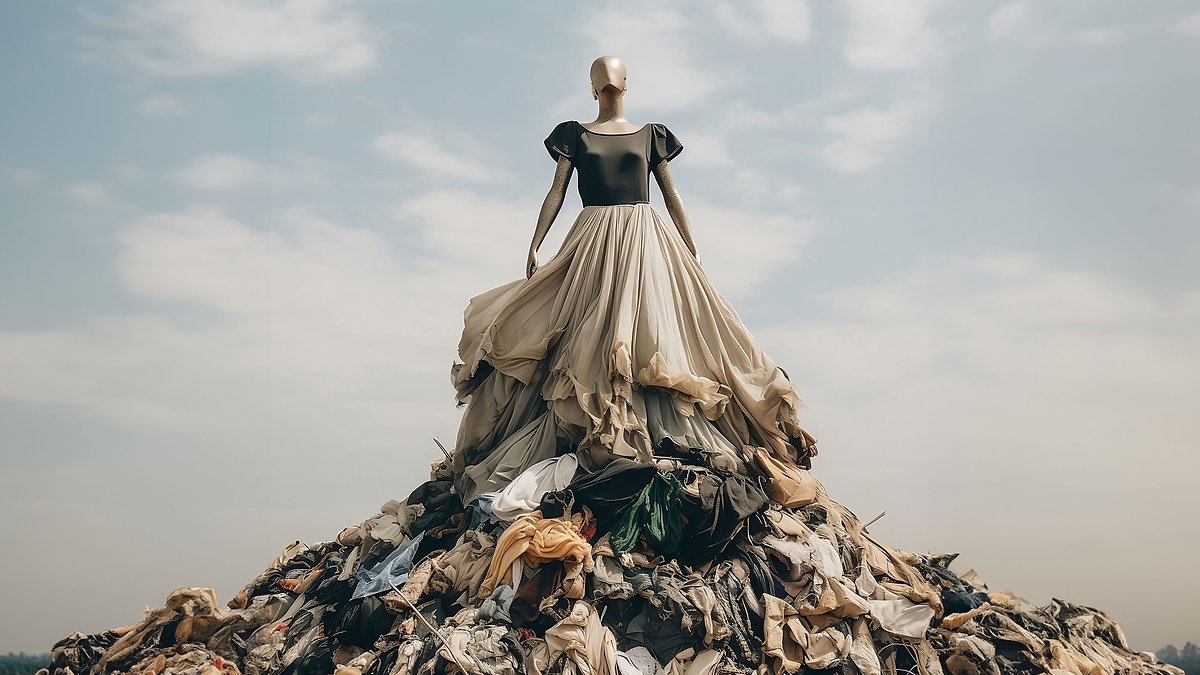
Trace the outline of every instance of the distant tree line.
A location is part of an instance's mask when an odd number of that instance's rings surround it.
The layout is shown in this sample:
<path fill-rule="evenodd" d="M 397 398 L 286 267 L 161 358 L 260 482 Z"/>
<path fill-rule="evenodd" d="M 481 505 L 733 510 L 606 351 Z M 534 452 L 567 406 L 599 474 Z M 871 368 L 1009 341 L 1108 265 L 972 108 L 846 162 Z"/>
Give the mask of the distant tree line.
<path fill-rule="evenodd" d="M 1174 665 L 1182 669 L 1189 675 L 1200 675 L 1200 646 L 1188 641 L 1181 650 L 1172 645 L 1168 645 L 1156 651 L 1156 656 L 1160 661 Z"/>
<path fill-rule="evenodd" d="M 38 669 L 50 667 L 51 657 L 49 653 L 39 654 L 14 653 L 10 652 L 5 655 L 0 655 L 0 675 L 33 675 Z"/>

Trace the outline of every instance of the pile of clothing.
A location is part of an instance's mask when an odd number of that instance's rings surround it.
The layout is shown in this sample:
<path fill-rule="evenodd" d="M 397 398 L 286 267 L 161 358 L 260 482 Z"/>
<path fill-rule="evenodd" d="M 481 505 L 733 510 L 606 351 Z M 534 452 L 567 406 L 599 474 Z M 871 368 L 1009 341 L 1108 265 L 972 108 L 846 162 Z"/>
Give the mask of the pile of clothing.
<path fill-rule="evenodd" d="M 1041 609 L 1009 593 L 989 591 L 973 571 L 959 575 L 948 569 L 955 556 L 909 554 L 874 539 L 855 515 L 832 499 L 806 469 L 759 458 L 754 473 L 709 465 L 702 457 L 667 456 L 650 465 L 618 457 L 599 471 L 585 472 L 571 453 L 532 465 L 501 489 L 464 498 L 448 460 L 435 464 L 430 478 L 403 501 L 388 501 L 373 518 L 342 530 L 333 540 L 314 545 L 293 542 L 222 609 L 210 588 L 180 588 L 136 624 L 92 635 L 75 633 L 53 646 L 50 675 L 144 674 L 153 675 L 715 675 L 817 672 L 869 675 L 948 672 L 956 675 L 1031 673 L 1086 674 L 1183 672 L 1130 649 L 1118 625 L 1105 612 L 1056 600 Z"/>

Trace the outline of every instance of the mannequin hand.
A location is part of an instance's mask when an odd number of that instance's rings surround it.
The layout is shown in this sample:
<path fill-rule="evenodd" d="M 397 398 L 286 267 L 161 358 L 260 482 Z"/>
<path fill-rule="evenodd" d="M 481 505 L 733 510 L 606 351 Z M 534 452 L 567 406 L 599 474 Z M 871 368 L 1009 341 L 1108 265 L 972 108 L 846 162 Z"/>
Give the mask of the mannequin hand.
<path fill-rule="evenodd" d="M 528 253 L 526 269 L 526 274 L 527 278 L 531 278 L 538 267 L 538 262 L 536 252 L 535 250 L 531 248 Z"/>

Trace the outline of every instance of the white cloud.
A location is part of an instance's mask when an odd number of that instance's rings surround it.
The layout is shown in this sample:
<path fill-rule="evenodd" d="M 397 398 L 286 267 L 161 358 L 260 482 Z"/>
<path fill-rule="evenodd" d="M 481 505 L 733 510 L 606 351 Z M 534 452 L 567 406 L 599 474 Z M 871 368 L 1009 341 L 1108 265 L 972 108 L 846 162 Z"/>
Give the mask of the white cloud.
<path fill-rule="evenodd" d="M 1112 44 L 1124 38 L 1125 30 L 1118 28 L 1078 28 L 1066 29 L 1056 26 L 1037 24 L 1032 20 L 1033 4 L 1027 0 L 1007 4 L 993 12 L 988 19 L 987 30 L 989 38 L 998 41 L 1015 41 L 1029 46 L 1045 48 L 1069 44 L 1084 46 L 1099 46 Z"/>
<path fill-rule="evenodd" d="M 382 135 L 371 144 L 375 151 L 387 159 L 403 162 L 456 179 L 480 182 L 492 181 L 500 178 L 503 174 L 476 159 L 470 159 L 447 151 L 422 134 L 396 132 Z"/>
<path fill-rule="evenodd" d="M 1173 31 L 1183 34 L 1193 36 L 1200 36 L 1200 11 L 1178 20 L 1173 26 Z"/>
<path fill-rule="evenodd" d="M 639 108 L 654 110 L 676 110 L 688 108 L 705 99 L 734 76 L 727 66 L 699 65 L 695 48 L 695 27 L 683 13 L 661 6 L 631 5 L 625 8 L 607 7 L 584 15 L 576 21 L 587 45 L 579 71 L 571 73 L 578 85 L 574 89 L 590 99 L 590 87 L 587 70 L 592 59 L 601 54 L 611 54 L 622 58 L 628 70 L 627 88 L 630 95 L 636 96 Z"/>
<path fill-rule="evenodd" d="M 178 115 L 186 113 L 186 108 L 178 99 L 173 96 L 167 95 L 156 95 L 144 99 L 139 105 L 139 112 L 144 115 L 149 116 Z"/>
<path fill-rule="evenodd" d="M 43 172 L 26 168 L 12 168 L 5 171 L 6 178 L 11 182 L 20 185 L 35 185 L 44 182 L 46 177 Z"/>
<path fill-rule="evenodd" d="M 893 149 L 909 136 L 923 113 L 923 107 L 910 103 L 896 105 L 886 110 L 869 107 L 843 114 L 825 117 L 824 129 L 838 137 L 822 148 L 821 155 L 827 164 L 840 171 L 851 173 L 866 171 L 881 162 L 885 154 Z"/>
<path fill-rule="evenodd" d="M 423 249 L 399 248 L 369 231 L 339 226 L 300 210 L 288 212 L 267 227 L 253 228 L 211 207 L 137 218 L 120 231 L 117 272 L 132 295 L 173 307 L 172 316 L 195 311 L 208 318 L 201 323 L 179 323 L 161 314 L 145 313 L 93 317 L 76 330 L 0 332 L 0 397 L 77 409 L 100 418 L 135 427 L 204 429 L 241 437 L 273 418 L 293 419 L 297 436 L 322 439 L 339 432 L 313 409 L 376 437 L 393 437 L 402 425 L 417 438 L 454 429 L 456 415 L 447 378 L 461 330 L 462 312 L 471 296 L 522 276 L 526 250 L 536 219 L 538 200 L 496 201 L 461 192 L 432 192 L 397 209 L 400 225 L 419 234 Z M 561 238 L 568 226 L 560 221 L 556 236 Z"/>
<path fill-rule="evenodd" d="M 244 186 L 255 181 L 260 180 L 265 176 L 266 172 L 262 164 L 256 161 L 233 154 L 215 153 L 200 156 L 172 172 L 171 177 L 174 182 L 188 188 L 205 191 L 221 191 Z"/>
<path fill-rule="evenodd" d="M 302 434 L 325 436 L 320 420 L 305 424 L 313 409 L 344 415 L 382 433 L 399 423 L 393 414 L 408 383 L 418 380 L 425 393 L 443 388 L 457 339 L 454 326 L 468 295 L 452 278 L 431 279 L 456 296 L 453 303 L 439 293 L 414 293 L 424 279 L 397 257 L 389 243 L 365 231 L 339 227 L 301 212 L 287 213 L 271 232 L 254 230 L 214 209 L 144 216 L 121 231 L 118 271 L 133 294 L 186 310 L 201 310 L 213 319 L 190 327 L 151 313 L 98 317 L 76 330 L 0 333 L 1 397 L 72 407 L 125 425 L 156 428 L 252 429 L 276 413 L 296 419 Z M 430 405 L 417 398 L 409 410 Z M 453 416 L 452 405 L 442 415 Z"/>
<path fill-rule="evenodd" d="M 1126 33 L 1122 28 L 1106 28 L 1077 29 L 1067 32 L 1067 38 L 1073 43 L 1086 46 L 1100 46 L 1113 44 L 1123 39 Z"/>
<path fill-rule="evenodd" d="M 317 188 L 326 185 L 329 175 L 334 169 L 324 160 L 300 153 L 289 153 L 276 162 L 267 162 L 229 153 L 211 153 L 198 156 L 170 173 L 171 180 L 184 187 L 205 192 L 216 192 L 232 190 L 259 185 L 277 189 L 294 188 Z"/>
<path fill-rule="evenodd" d="M 813 223 L 810 219 L 783 213 L 724 207 L 698 199 L 689 199 L 687 206 L 688 219 L 702 264 L 718 292 L 729 297 L 744 296 L 786 264 L 795 260 L 812 229 Z M 663 216 L 670 226 L 669 217 L 664 211 Z"/>
<path fill-rule="evenodd" d="M 68 197 L 80 204 L 84 205 L 93 206 L 104 204 L 112 200 L 112 196 L 106 188 L 99 184 L 92 182 L 85 181 L 74 183 L 63 189 Z"/>
<path fill-rule="evenodd" d="M 728 144 L 723 136 L 712 133 L 696 130 L 687 130 L 680 135 L 680 139 L 686 139 L 685 149 L 688 154 L 688 166 L 719 168 L 734 166 L 734 162 L 729 153 Z"/>
<path fill-rule="evenodd" d="M 128 185 L 138 183 L 144 178 L 144 172 L 142 168 L 134 163 L 126 162 L 117 163 L 113 168 L 113 172 L 119 181 Z"/>
<path fill-rule="evenodd" d="M 241 0 L 211 0 L 203 3 L 189 0 L 150 0 L 125 2 L 120 12 L 112 14 L 90 13 L 92 24 L 106 33 L 100 45 L 148 74 L 170 77 L 220 75 L 253 68 L 276 68 L 306 79 L 327 79 L 360 73 L 372 65 L 376 56 L 368 25 L 362 13 L 337 0 L 287 0 L 273 4 Z"/>
<path fill-rule="evenodd" d="M 988 36 L 993 39 L 1002 39 L 1011 37 L 1020 32 L 1028 29 L 1028 22 L 1032 6 L 1028 0 L 1021 0 L 1017 2 L 1011 2 L 996 10 L 990 16 L 987 23 Z"/>
<path fill-rule="evenodd" d="M 849 13 L 850 27 L 844 50 L 846 61 L 853 66 L 869 70 L 910 70 L 918 68 L 932 61 L 941 51 L 940 37 L 931 23 L 932 15 L 941 0 L 847 0 L 846 5 Z"/>
<path fill-rule="evenodd" d="M 335 124 L 337 119 L 334 115 L 325 113 L 315 112 L 306 116 L 304 120 L 304 126 L 309 129 L 320 129 L 327 128 Z"/>
<path fill-rule="evenodd" d="M 758 1 L 735 4 L 727 2 L 718 3 L 715 8 L 720 25 L 743 38 L 760 41 L 765 37 L 773 37 L 784 41 L 798 44 L 808 41 L 812 33 L 812 19 L 810 7 L 804 0 L 756 0 Z"/>

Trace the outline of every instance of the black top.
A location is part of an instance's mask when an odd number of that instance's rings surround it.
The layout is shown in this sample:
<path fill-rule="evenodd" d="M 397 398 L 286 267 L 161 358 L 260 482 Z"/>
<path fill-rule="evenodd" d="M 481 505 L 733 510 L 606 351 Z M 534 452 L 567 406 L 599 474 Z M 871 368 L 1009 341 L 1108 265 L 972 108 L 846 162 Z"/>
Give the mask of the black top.
<path fill-rule="evenodd" d="M 683 145 L 662 123 L 647 124 L 637 131 L 620 134 L 605 134 L 589 131 L 577 121 L 566 121 L 557 125 L 543 143 L 553 159 L 564 157 L 570 159 L 578 174 L 578 190 L 584 206 L 624 204 L 649 201 L 649 173 L 660 162 L 672 159 L 682 151 Z"/>

